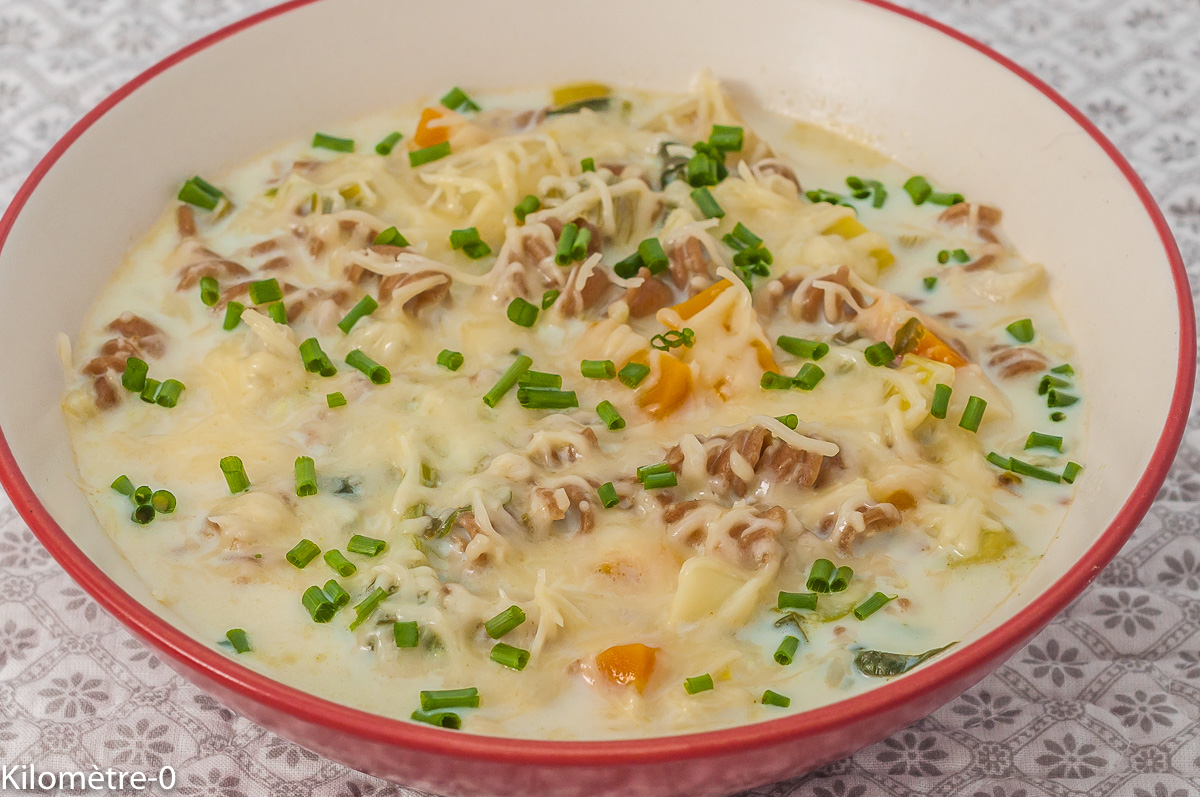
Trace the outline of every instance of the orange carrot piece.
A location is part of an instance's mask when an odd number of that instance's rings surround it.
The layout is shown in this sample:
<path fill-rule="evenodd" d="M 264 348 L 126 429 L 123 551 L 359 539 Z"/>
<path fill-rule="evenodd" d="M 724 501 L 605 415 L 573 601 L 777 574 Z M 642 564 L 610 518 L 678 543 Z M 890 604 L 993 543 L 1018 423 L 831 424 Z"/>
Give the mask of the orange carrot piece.
<path fill-rule="evenodd" d="M 445 117 L 445 111 L 431 106 L 423 110 L 412 140 L 415 146 L 420 149 L 440 144 L 448 140 L 449 134 L 449 128 L 443 125 L 429 126 L 432 122 Z"/>
<path fill-rule="evenodd" d="M 638 404 L 649 412 L 653 417 L 660 419 L 668 416 L 680 407 L 689 396 L 692 386 L 691 371 L 688 366 L 669 354 L 659 352 L 657 360 L 659 371 L 657 379 L 642 390 L 638 398 Z"/>
<path fill-rule="evenodd" d="M 676 312 L 680 318 L 685 321 L 691 318 L 712 304 L 721 293 L 733 285 L 730 281 L 722 279 L 689 299 L 670 308 Z"/>
<path fill-rule="evenodd" d="M 640 693 L 644 691 L 653 673 L 657 650 L 640 643 L 634 643 L 610 647 L 596 656 L 596 665 L 604 676 L 615 685 L 634 685 Z"/>

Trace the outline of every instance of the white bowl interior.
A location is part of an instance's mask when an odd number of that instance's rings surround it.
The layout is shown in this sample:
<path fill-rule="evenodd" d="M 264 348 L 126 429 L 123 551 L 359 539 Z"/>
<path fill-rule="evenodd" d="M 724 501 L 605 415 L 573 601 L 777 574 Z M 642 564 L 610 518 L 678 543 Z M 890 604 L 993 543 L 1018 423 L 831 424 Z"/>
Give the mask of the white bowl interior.
<path fill-rule="evenodd" d="M 1004 209 L 1007 229 L 1026 257 L 1045 263 L 1052 277 L 1053 295 L 1076 342 L 1090 422 L 1079 495 L 1051 549 L 1021 588 L 979 627 L 976 637 L 999 625 L 1065 573 L 1111 521 L 1146 468 L 1168 414 L 1180 342 L 1174 286 L 1159 235 L 1125 178 L 1097 144 L 1058 107 L 1003 66 L 928 27 L 867 4 L 824 0 L 754 0 L 732 16 L 717 0 L 607 0 L 604 12 L 567 27 L 563 6 L 554 0 L 528 0 L 499 15 L 481 3 L 398 3 L 393 0 L 322 0 L 249 28 L 167 69 L 102 116 L 54 165 L 21 213 L 0 256 L 0 359 L 0 424 L 27 479 L 53 517 L 108 575 L 146 606 L 187 631 L 185 624 L 153 599 L 104 534 L 74 483 L 74 464 L 58 408 L 62 377 L 53 342 L 60 331 L 74 336 L 89 305 L 114 268 L 189 175 L 219 173 L 279 141 L 394 104 L 437 95 L 448 86 L 507 88 L 591 78 L 624 85 L 679 91 L 704 66 L 732 84 L 739 99 L 854 134 L 940 183 Z M 547 27 L 564 35 L 529 36 Z M 718 34 L 727 46 L 711 47 Z"/>

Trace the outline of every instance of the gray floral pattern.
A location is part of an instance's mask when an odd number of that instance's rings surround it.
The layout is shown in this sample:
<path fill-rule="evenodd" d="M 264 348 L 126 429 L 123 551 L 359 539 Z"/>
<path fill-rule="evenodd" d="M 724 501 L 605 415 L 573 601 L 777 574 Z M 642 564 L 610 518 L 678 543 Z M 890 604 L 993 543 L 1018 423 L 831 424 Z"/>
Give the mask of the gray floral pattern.
<path fill-rule="evenodd" d="M 926 719 L 869 748 L 795 780 L 754 789 L 743 797 L 1187 797 L 1200 792 L 1200 406 L 1152 512 L 1117 559 L 1068 610 L 992 675 Z M 420 797 L 414 792 L 346 769 L 267 732 L 187 684 L 109 617 L 57 567 L 0 494 L 0 760 L 78 767 L 109 766 L 149 770 L 168 764 L 179 772 L 173 795 L 204 797 Z M 994 46 L 1038 74 L 1084 111 L 1126 153 L 1161 205 L 1185 258 L 1195 295 L 1200 295 L 1200 0 L 900 0 Z M 275 0 L 0 0 L 0 209 L 5 207 L 35 163 L 72 122 L 124 81 L 181 45 L 269 5 Z"/>

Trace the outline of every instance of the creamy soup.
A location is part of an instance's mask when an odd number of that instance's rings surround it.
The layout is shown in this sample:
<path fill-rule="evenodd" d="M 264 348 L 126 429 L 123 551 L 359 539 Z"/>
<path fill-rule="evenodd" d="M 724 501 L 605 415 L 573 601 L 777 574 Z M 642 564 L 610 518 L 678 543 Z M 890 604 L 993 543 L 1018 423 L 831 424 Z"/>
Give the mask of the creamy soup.
<path fill-rule="evenodd" d="M 739 109 L 705 75 L 688 94 L 669 96 L 584 84 L 512 94 L 449 92 L 440 102 L 328 127 L 221 174 L 191 179 L 105 287 L 75 343 L 59 345 L 69 373 L 64 402 L 83 486 L 102 524 L 157 598 L 237 661 L 303 690 L 372 712 L 485 734 L 562 739 L 656 736 L 747 723 L 828 704 L 908 671 L 970 633 L 1021 580 L 1057 530 L 1079 474 L 1082 394 L 1069 339 L 1048 296 L 1045 269 L 1020 257 L 1002 230 L 1001 211 L 839 136 L 755 109 Z"/>

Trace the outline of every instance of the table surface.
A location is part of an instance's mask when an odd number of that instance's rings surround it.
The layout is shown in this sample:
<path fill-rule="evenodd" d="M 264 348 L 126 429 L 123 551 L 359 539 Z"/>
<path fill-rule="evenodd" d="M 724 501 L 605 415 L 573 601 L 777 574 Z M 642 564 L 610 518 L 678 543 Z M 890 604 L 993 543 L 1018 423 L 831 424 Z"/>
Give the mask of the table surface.
<path fill-rule="evenodd" d="M 1194 409 L 1180 454 L 1153 508 L 1117 559 L 1069 609 L 993 675 L 936 713 L 874 746 L 807 776 L 746 793 L 764 797 L 855 797 L 916 795 L 1188 797 L 1200 791 L 1200 418 Z M 180 775 L 173 794 L 221 797 L 415 797 L 416 792 L 377 781 L 303 750 L 227 710 L 174 674 L 79 589 L 49 557 L 0 493 L 0 763 L 61 770 L 113 767 L 147 772 L 170 764 Z M 1200 0 L 909 0 L 908 5 L 961 29 L 1032 69 L 1091 117 L 1129 158 L 1162 206 L 1182 249 L 1195 290 L 1200 283 Z M 0 210 L 6 205 L 37 160 L 75 119 L 140 70 L 191 40 L 271 4 L 265 0 L 0 0 Z"/>

